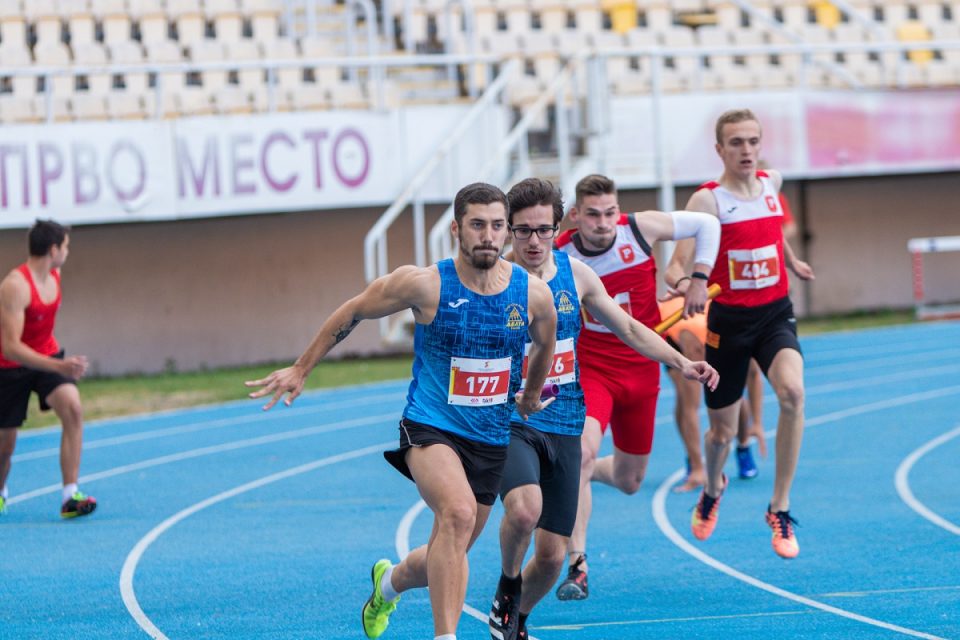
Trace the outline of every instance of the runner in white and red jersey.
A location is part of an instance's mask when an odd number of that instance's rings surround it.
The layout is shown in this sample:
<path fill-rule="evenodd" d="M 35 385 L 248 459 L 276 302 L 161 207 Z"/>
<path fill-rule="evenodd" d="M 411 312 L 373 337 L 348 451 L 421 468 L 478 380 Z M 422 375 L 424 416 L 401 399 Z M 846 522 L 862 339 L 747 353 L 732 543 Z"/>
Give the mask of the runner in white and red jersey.
<path fill-rule="evenodd" d="M 718 389 L 705 392 L 711 426 L 705 437 L 707 480 L 692 517 L 692 534 L 702 541 L 710 536 L 716 525 L 720 498 L 727 482 L 722 470 L 737 432 L 742 395 L 751 358 L 755 358 L 774 389 L 780 403 L 776 447 L 776 470 L 773 495 L 766 509 L 766 521 L 773 531 L 772 544 L 776 554 L 789 559 L 800 553 L 790 513 L 789 493 L 795 473 L 802 438 L 804 394 L 803 365 L 785 267 L 789 267 L 801 280 L 813 279 L 813 271 L 805 262 L 798 260 L 782 237 L 782 210 L 777 196 L 783 178 L 775 171 L 759 171 L 757 166 L 761 143 L 761 126 L 752 112 L 745 109 L 725 112 L 716 123 L 716 149 L 725 167 L 718 182 L 706 183 L 690 197 L 687 208 L 718 216 L 722 230 L 719 256 L 708 281 L 722 285 L 723 291 L 709 307 L 705 358 L 722 374 Z M 686 241 L 678 244 L 665 276 L 681 292 L 686 286 L 674 280 L 691 257 L 691 249 Z"/>
<path fill-rule="evenodd" d="M 635 493 L 643 480 L 651 451 L 660 372 L 657 363 L 640 355 L 586 313 L 577 349 L 587 414 L 581 439 L 582 453 L 578 515 L 568 550 L 570 563 L 567 577 L 556 592 L 560 600 L 587 598 L 586 533 L 592 507 L 591 480 L 602 482 L 629 494 Z M 582 261 L 598 274 L 609 295 L 630 315 L 651 329 L 661 320 L 656 293 L 656 270 L 651 247 L 658 240 L 696 239 L 695 264 L 704 273 L 712 268 L 719 242 L 719 226 L 713 216 L 686 211 L 666 212 L 654 211 L 626 214 L 620 212 L 614 182 L 605 176 L 590 175 L 576 184 L 576 203 L 569 215 L 576 228 L 561 234 L 556 243 L 560 250 Z M 688 287 L 686 305 L 693 311 L 702 311 L 707 299 L 705 280 L 697 280 L 697 286 Z M 609 423 L 613 436 L 614 454 L 597 459 L 602 436 Z"/>

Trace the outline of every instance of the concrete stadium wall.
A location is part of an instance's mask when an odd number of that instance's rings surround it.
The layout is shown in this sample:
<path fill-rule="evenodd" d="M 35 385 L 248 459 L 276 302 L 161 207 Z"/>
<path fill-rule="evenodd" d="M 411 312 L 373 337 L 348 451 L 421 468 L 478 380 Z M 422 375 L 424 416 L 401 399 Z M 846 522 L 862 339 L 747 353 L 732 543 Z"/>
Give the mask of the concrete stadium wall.
<path fill-rule="evenodd" d="M 100 374 L 185 370 L 291 359 L 300 353 L 329 313 L 364 286 L 362 239 L 382 210 L 377 208 L 132 224 L 84 226 L 73 229 L 70 259 L 64 269 L 64 301 L 56 334 L 69 352 L 87 354 Z M 796 247 L 816 269 L 817 280 L 809 285 L 793 282 L 793 296 L 799 315 L 911 306 L 912 284 L 907 239 L 918 236 L 960 234 L 960 216 L 955 205 L 960 175 L 944 174 L 790 182 L 784 188 L 808 242 Z M 960 280 L 947 255 L 932 258 L 927 280 L 929 290 L 960 299 Z M 375 322 L 365 322 L 332 355 L 366 355 L 383 352 Z M 25 230 L 0 230 L 0 268 L 5 272 L 23 260 L 26 254 Z M 398 223 L 389 240 L 391 266 L 413 261 L 410 217 Z M 624 210 L 657 208 L 655 191 L 631 191 L 619 196 Z M 677 189 L 677 207 L 684 205 L 692 190 Z M 429 225 L 440 212 L 435 207 L 428 214 Z"/>

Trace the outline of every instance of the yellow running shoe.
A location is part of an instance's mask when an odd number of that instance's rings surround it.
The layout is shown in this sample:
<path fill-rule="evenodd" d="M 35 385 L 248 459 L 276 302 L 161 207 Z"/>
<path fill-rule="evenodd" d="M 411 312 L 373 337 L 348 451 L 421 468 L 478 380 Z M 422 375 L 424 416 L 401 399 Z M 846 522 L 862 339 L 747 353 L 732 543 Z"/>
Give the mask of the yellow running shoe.
<path fill-rule="evenodd" d="M 708 539 L 713 532 L 717 524 L 719 504 L 728 482 L 726 475 L 724 473 L 723 478 L 723 484 L 720 495 L 713 497 L 709 496 L 706 492 L 706 487 L 702 490 L 698 502 L 693 511 L 691 519 L 691 529 L 695 538 L 702 541 Z"/>
<path fill-rule="evenodd" d="M 385 600 L 381 592 L 380 585 L 383 574 L 393 565 L 388 559 L 381 559 L 375 563 L 371 571 L 371 576 L 373 584 L 373 591 L 363 607 L 362 612 L 362 623 L 366 636 L 371 639 L 377 638 L 385 632 L 389 624 L 389 616 L 395 611 L 399 596 L 392 600 Z"/>
<path fill-rule="evenodd" d="M 780 556 L 787 559 L 795 558 L 799 552 L 799 545 L 793 530 L 793 526 L 799 523 L 789 515 L 789 511 L 770 512 L 769 507 L 766 513 L 766 521 L 772 530 L 772 545 L 775 552 Z"/>

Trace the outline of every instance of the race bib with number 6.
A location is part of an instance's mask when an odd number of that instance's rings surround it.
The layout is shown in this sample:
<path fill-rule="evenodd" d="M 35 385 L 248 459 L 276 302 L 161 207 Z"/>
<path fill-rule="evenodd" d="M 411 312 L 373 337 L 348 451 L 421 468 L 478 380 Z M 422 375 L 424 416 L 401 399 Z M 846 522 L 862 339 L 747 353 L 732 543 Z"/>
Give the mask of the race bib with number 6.
<path fill-rule="evenodd" d="M 735 290 L 754 289 L 760 289 L 772 286 L 778 283 L 780 279 L 779 262 L 777 249 L 775 245 L 770 245 L 752 250 L 728 250 L 728 260 L 730 276 L 730 288 Z"/>
<path fill-rule="evenodd" d="M 556 341 L 556 345 L 552 365 L 545 382 L 560 385 L 574 382 L 576 378 L 575 367 L 574 338 L 568 338 Z M 526 382 L 528 363 L 528 355 L 531 344 L 527 343 L 525 347 L 525 353 L 522 365 L 522 379 L 521 388 L 526 387 Z"/>
<path fill-rule="evenodd" d="M 502 404 L 508 401 L 511 358 L 489 359 L 481 359 L 453 357 L 451 361 L 448 400 L 448 404 L 471 406 L 486 406 Z"/>

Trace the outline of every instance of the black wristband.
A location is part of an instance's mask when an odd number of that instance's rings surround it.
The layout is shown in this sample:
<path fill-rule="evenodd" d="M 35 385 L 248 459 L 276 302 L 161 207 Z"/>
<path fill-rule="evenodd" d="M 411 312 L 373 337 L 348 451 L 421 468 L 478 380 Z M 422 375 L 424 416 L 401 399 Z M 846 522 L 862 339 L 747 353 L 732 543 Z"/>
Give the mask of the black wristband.
<path fill-rule="evenodd" d="M 710 280 L 708 275 L 701 272 L 697 272 L 695 271 L 691 274 L 690 278 L 700 279 L 706 281 Z"/>
<path fill-rule="evenodd" d="M 683 276 L 677 280 L 673 286 L 675 290 L 680 284 L 682 282 L 685 280 L 689 280 L 692 278 L 689 276 Z"/>

